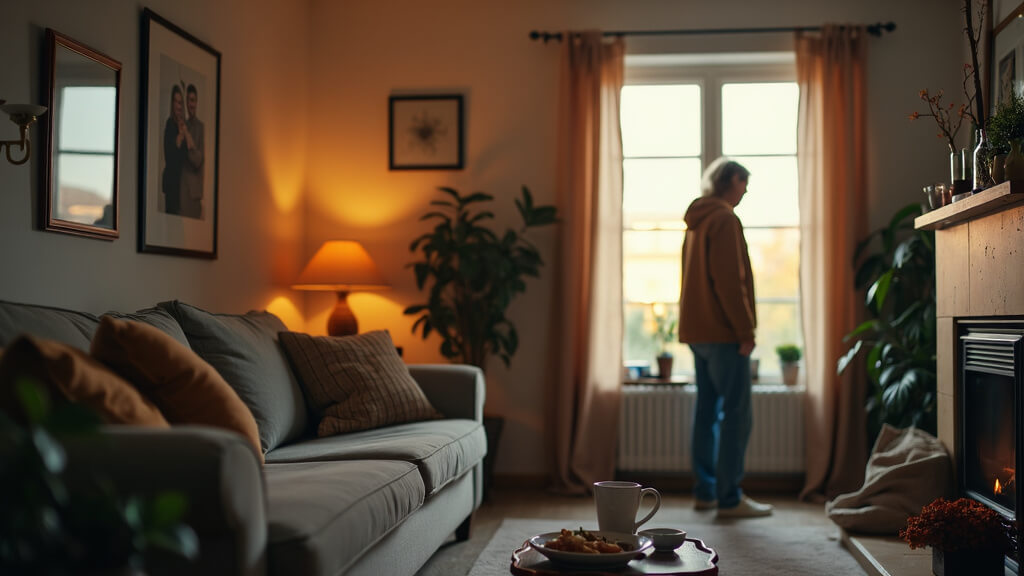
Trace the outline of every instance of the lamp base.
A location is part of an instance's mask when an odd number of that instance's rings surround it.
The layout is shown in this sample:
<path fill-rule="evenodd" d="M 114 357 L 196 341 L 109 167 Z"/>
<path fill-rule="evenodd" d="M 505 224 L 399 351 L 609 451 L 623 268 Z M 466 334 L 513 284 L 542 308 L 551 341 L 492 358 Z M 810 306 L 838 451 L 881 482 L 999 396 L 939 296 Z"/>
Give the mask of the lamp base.
<path fill-rule="evenodd" d="M 358 334 L 358 322 L 347 302 L 348 291 L 338 291 L 336 304 L 328 320 L 327 331 L 330 336 L 346 336 Z"/>

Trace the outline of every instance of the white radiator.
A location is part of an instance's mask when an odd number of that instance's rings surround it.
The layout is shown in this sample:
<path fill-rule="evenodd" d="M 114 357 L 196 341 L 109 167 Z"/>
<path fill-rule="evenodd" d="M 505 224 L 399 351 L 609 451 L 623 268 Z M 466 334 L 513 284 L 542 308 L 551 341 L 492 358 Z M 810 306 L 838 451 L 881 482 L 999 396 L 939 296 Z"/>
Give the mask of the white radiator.
<path fill-rule="evenodd" d="M 690 438 L 696 391 L 695 386 L 636 385 L 624 387 L 618 442 L 617 469 L 625 471 L 664 472 L 692 472 Z M 793 388 L 782 385 L 755 385 L 752 394 L 753 426 L 745 461 L 745 473 L 802 473 L 805 468 L 804 405 L 805 392 L 802 387 Z"/>

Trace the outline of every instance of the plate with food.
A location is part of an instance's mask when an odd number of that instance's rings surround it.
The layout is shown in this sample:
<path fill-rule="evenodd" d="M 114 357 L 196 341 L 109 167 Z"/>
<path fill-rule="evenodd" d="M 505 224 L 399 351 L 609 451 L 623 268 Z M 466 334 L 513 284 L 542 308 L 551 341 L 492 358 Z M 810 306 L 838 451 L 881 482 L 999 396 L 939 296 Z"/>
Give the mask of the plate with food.
<path fill-rule="evenodd" d="M 549 532 L 532 537 L 529 541 L 530 546 L 555 563 L 571 566 L 577 566 L 610 568 L 624 566 L 642 554 L 652 543 L 650 538 L 638 535 L 603 531 L 585 531 L 582 527 L 577 530 L 563 529 L 559 532 Z"/>

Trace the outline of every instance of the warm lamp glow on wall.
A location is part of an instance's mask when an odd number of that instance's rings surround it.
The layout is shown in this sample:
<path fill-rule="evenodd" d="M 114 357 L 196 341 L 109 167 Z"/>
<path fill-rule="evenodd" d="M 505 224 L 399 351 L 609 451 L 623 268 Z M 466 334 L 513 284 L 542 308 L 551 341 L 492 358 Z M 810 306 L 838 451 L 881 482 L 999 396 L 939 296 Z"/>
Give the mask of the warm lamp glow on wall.
<path fill-rule="evenodd" d="M 348 292 L 356 290 L 382 290 L 390 287 L 380 274 L 377 267 L 361 244 L 355 241 L 328 241 L 323 244 L 303 270 L 293 288 L 301 290 L 328 290 L 337 292 L 337 303 L 328 321 L 328 332 L 332 337 L 358 334 L 358 323 L 347 302 Z"/>

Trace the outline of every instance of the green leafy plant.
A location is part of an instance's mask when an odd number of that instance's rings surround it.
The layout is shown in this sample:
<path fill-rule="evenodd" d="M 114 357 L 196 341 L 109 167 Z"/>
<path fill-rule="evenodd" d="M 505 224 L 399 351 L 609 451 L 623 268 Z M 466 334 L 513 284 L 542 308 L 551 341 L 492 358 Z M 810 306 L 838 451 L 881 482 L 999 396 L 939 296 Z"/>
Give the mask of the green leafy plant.
<path fill-rule="evenodd" d="M 669 344 L 676 341 L 677 336 L 678 320 L 675 314 L 670 314 L 663 304 L 654 304 L 651 311 L 654 322 L 654 331 L 653 336 L 659 347 L 658 357 L 670 357 L 674 355 L 668 350 Z"/>
<path fill-rule="evenodd" d="M 873 232 L 857 246 L 854 262 L 857 267 L 854 286 L 859 290 L 866 289 L 866 311 L 869 318 L 845 337 L 843 341 L 854 343 L 836 365 L 839 374 L 848 369 L 857 358 L 862 358 L 872 388 L 866 403 L 870 439 L 875 438 L 884 422 L 897 427 L 915 426 L 934 434 L 936 429 L 936 328 L 934 231 L 914 230 L 912 219 L 923 212 L 920 204 L 911 204 L 896 212 L 888 224 Z"/>
<path fill-rule="evenodd" d="M 781 364 L 790 364 L 798 362 L 802 356 L 802 351 L 798 346 L 791 344 L 783 344 L 776 347 L 776 351 Z"/>
<path fill-rule="evenodd" d="M 463 196 L 451 188 L 438 188 L 448 197 L 429 203 L 442 209 L 425 213 L 420 219 L 437 221 L 433 230 L 418 237 L 410 245 L 410 252 L 419 252 L 421 259 L 410 264 L 414 271 L 418 289 L 422 290 L 429 285 L 427 302 L 410 306 L 403 312 L 408 315 L 419 315 L 412 328 L 413 333 L 420 331 L 424 339 L 436 332 L 442 338 L 441 353 L 450 360 L 482 367 L 490 354 L 497 354 L 507 366 L 518 347 L 518 333 L 506 316 L 506 311 L 513 298 L 526 290 L 525 276 L 538 277 L 543 262 L 539 251 L 523 237 L 529 229 L 549 225 L 557 221 L 556 207 L 547 205 L 535 206 L 529 188 L 522 186 L 522 197 L 515 202 L 523 223 L 519 230 L 509 229 L 500 235 L 484 224 L 495 217 L 489 210 L 473 211 L 477 204 L 493 201 L 493 196 L 480 191 Z"/>
<path fill-rule="evenodd" d="M 13 383 L 14 405 L 20 407 L 11 417 L 0 411 L 0 492 L 6 495 L 0 502 L 0 572 L 18 574 L 55 574 L 115 572 L 126 568 L 136 570 L 142 567 L 145 554 L 151 550 L 163 550 L 188 559 L 195 558 L 199 543 L 191 528 L 180 522 L 186 507 L 185 497 L 177 493 L 161 493 L 152 498 L 136 496 L 121 497 L 103 478 L 79 479 L 73 483 L 65 482 L 67 456 L 62 442 L 75 437 L 86 437 L 98 433 L 99 420 L 91 411 L 79 405 L 63 403 L 51 408 L 47 393 L 32 382 L 19 380 Z"/>
<path fill-rule="evenodd" d="M 986 127 L 986 134 L 990 142 L 993 154 L 1003 154 L 1008 153 L 1013 142 L 1019 142 L 1024 136 L 1024 98 L 1014 91 L 1009 99 L 1005 100 L 999 104 L 995 112 L 988 120 Z"/>

